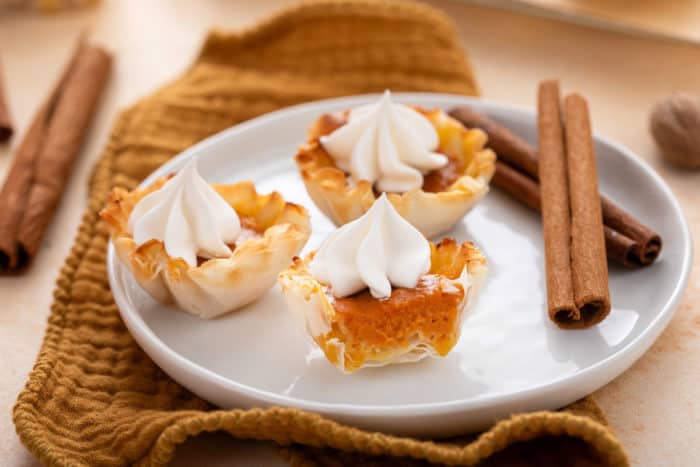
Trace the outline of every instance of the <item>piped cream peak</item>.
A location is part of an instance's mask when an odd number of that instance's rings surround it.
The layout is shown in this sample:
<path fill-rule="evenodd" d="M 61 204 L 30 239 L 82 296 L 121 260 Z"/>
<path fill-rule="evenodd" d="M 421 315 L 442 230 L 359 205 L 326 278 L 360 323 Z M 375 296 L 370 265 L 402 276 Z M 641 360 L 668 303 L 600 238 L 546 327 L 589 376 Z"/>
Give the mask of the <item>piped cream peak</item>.
<path fill-rule="evenodd" d="M 240 219 L 235 211 L 200 175 L 197 170 L 197 161 L 194 157 L 178 173 L 159 189 L 147 195 L 136 204 L 129 218 L 128 227 L 137 245 L 141 245 L 150 240 L 162 241 L 168 255 L 174 258 L 181 258 L 193 267 L 197 267 L 197 256 L 208 258 L 218 258 L 231 256 L 231 250 L 227 245 L 235 242 L 241 231 Z"/>
<path fill-rule="evenodd" d="M 330 286 L 335 297 L 344 297 L 368 288 L 374 298 L 386 298 L 391 295 L 392 287 L 415 288 L 420 277 L 429 272 L 431 264 L 431 254 L 429 242 L 416 228 L 402 218 L 383 193 L 362 217 L 341 227 L 329 236 L 318 251 L 311 264 L 311 272 L 319 281 Z"/>
<path fill-rule="evenodd" d="M 445 166 L 448 162 L 447 156 L 434 152 L 440 143 L 438 133 L 427 118 L 410 107 L 393 102 L 390 93 L 387 89 L 378 102 L 361 106 L 351 110 L 347 123 L 328 135 L 321 138 L 320 143 L 333 159 L 338 167 L 351 175 L 355 181 L 366 180 L 374 184 L 380 192 L 405 192 L 422 187 L 424 174 Z"/>

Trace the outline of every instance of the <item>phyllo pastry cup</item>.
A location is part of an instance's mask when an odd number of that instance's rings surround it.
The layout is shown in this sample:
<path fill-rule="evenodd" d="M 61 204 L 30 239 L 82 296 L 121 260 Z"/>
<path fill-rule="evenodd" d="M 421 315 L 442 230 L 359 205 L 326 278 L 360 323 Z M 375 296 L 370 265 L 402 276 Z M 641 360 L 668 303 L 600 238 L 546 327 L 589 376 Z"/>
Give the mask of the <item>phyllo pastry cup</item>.
<path fill-rule="evenodd" d="M 436 152 L 446 155 L 449 161 L 446 166 L 425 174 L 422 187 L 401 193 L 387 193 L 388 199 L 402 216 L 429 238 L 449 230 L 461 218 L 488 192 L 489 184 L 494 172 L 496 156 L 492 150 L 485 148 L 487 137 L 481 129 L 468 129 L 440 109 L 427 110 L 413 107 L 427 118 L 438 133 L 439 145 Z M 320 142 L 320 138 L 329 134 L 347 123 L 349 111 L 322 115 L 309 128 L 307 142 L 298 149 L 295 160 L 308 192 L 317 207 L 339 227 L 359 217 L 366 212 L 380 194 L 368 180 L 353 181 L 346 172 L 340 169 Z"/>
<path fill-rule="evenodd" d="M 305 330 L 319 346 L 332 364 L 348 373 L 363 367 L 374 367 L 397 363 L 419 361 L 427 356 L 446 356 L 458 341 L 464 316 L 474 304 L 486 271 L 486 258 L 471 242 L 459 244 L 452 239 L 445 239 L 437 244 L 431 243 L 431 267 L 429 273 L 420 278 L 415 288 L 395 288 L 388 299 L 374 299 L 367 290 L 342 298 L 334 297 L 329 287 L 319 282 L 311 273 L 309 265 L 315 253 L 311 253 L 305 259 L 295 258 L 293 266 L 279 274 L 279 282 L 289 308 L 303 324 Z"/>
<path fill-rule="evenodd" d="M 252 183 L 247 181 L 228 185 L 210 185 L 238 214 L 243 231 L 234 245 L 229 245 L 231 252 L 230 257 L 206 259 L 197 257 L 197 266 L 193 267 L 181 258 L 169 257 L 162 240 L 150 240 L 138 246 L 129 232 L 128 221 L 134 206 L 145 196 L 163 186 L 169 179 L 163 178 L 146 188 L 129 191 L 117 187 L 110 193 L 107 204 L 100 214 L 109 225 L 113 244 L 119 259 L 133 274 L 139 284 L 155 299 L 166 304 L 175 304 L 186 311 L 202 318 L 213 318 L 241 307 L 257 299 L 274 285 L 278 273 L 289 265 L 305 244 L 310 234 L 309 216 L 302 206 L 286 202 L 278 192 L 260 195 Z"/>

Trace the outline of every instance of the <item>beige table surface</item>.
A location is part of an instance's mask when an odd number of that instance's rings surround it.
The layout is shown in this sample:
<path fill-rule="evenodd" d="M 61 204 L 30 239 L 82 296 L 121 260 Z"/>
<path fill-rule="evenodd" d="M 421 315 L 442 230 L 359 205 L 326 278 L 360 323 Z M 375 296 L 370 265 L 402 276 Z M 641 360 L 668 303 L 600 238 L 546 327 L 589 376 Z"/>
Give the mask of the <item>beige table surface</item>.
<path fill-rule="evenodd" d="M 700 3 L 696 0 L 647 0 L 627 1 L 595 0 L 464 0 L 469 2 L 497 6 L 530 14 L 569 21 L 578 24 L 593 25 L 607 29 L 645 36 L 660 36 L 675 40 L 691 42 L 700 45 Z"/>
<path fill-rule="evenodd" d="M 84 206 L 88 173 L 100 152 L 118 110 L 177 74 L 191 61 L 209 27 L 216 25 L 231 29 L 244 25 L 274 10 L 283 0 L 258 0 L 254 2 L 211 0 L 192 2 L 182 0 L 106 0 L 96 9 L 44 17 L 27 14 L 0 14 L 0 52 L 11 107 L 20 135 L 60 71 L 80 31 L 86 29 L 115 52 L 117 60 L 107 94 L 38 258 L 26 276 L 0 278 L 0 464 L 12 466 L 37 464 L 16 437 L 10 411 L 33 363 L 42 338 L 55 276 L 69 249 Z M 690 173 L 671 168 L 660 161 L 647 129 L 647 116 L 653 103 L 676 89 L 700 94 L 700 47 L 635 38 L 453 2 L 431 1 L 453 17 L 470 54 L 485 97 L 532 108 L 538 79 L 559 76 L 567 89 L 581 90 L 590 100 L 595 130 L 628 146 L 650 163 L 666 179 L 680 200 L 696 238 L 700 236 L 700 172 Z M 596 394 L 612 426 L 628 450 L 635 465 L 656 466 L 695 466 L 700 462 L 700 277 L 695 268 L 688 291 L 673 321 L 654 347 L 626 373 Z M 273 449 L 262 443 L 237 443 L 220 434 L 187 443 L 176 465 L 278 465 Z M 10 148 L 0 148 L 0 173 L 4 174 L 19 138 L 15 137 Z"/>

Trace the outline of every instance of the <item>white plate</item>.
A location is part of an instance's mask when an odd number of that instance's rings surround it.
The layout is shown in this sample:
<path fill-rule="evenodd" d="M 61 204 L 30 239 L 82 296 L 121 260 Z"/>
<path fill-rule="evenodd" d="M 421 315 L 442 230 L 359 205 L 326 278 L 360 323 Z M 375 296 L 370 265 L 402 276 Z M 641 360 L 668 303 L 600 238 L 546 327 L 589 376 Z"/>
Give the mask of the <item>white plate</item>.
<path fill-rule="evenodd" d="M 328 363 L 302 332 L 287 310 L 277 286 L 249 307 L 212 321 L 204 321 L 151 300 L 109 250 L 108 268 L 112 290 L 125 322 L 138 343 L 168 375 L 203 398 L 223 408 L 279 405 L 309 409 L 364 428 L 414 435 L 439 436 L 479 429 L 514 412 L 559 408 L 603 386 L 626 369 L 647 350 L 668 323 L 687 284 L 692 253 L 689 230 L 676 199 L 662 179 L 628 150 L 597 136 L 596 142 L 602 191 L 660 233 L 665 245 L 658 262 L 644 269 L 626 270 L 611 264 L 610 281 L 613 310 L 604 323 L 584 331 L 561 331 L 551 324 L 546 314 L 542 235 L 539 217 L 495 189 L 448 234 L 480 245 L 489 260 L 489 270 L 478 306 L 465 322 L 460 341 L 447 357 L 344 374 Z M 353 107 L 377 96 L 357 96 L 310 103 L 265 115 L 222 132 L 189 149 L 151 175 L 144 184 L 182 167 L 186 160 L 197 153 L 201 174 L 213 183 L 252 179 L 262 192 L 277 190 L 290 200 L 305 205 L 311 213 L 314 232 L 304 251 L 317 247 L 334 227 L 309 200 L 291 159 L 309 124 L 321 113 Z M 440 94 L 395 94 L 397 99 L 427 107 L 447 108 L 462 103 L 473 105 L 532 142 L 536 137 L 536 124 L 533 113 L 489 102 Z"/>

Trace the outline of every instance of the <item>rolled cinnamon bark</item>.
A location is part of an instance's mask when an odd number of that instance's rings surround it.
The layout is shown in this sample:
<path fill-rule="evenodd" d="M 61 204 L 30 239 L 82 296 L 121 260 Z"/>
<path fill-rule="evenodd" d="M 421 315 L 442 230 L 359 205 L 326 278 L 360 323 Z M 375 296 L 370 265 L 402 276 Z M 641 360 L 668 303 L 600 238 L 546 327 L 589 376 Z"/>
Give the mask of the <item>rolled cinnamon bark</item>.
<path fill-rule="evenodd" d="M 581 314 L 555 320 L 560 327 L 575 328 L 584 328 L 589 327 L 601 321 L 609 314 L 611 306 L 608 284 L 608 274 L 601 204 L 598 188 L 597 170 L 588 107 L 584 98 L 576 93 L 565 97 L 564 104 L 565 134 L 571 217 L 571 266 L 575 304 Z M 543 207 L 548 201 L 544 192 L 545 180 L 541 178 Z"/>
<path fill-rule="evenodd" d="M 601 196 L 602 209 L 604 222 L 608 227 L 618 232 L 623 238 L 626 245 L 628 240 L 633 243 L 627 250 L 624 257 L 623 264 L 630 267 L 647 265 L 653 263 L 659 255 L 662 247 L 661 237 L 605 197 Z"/>
<path fill-rule="evenodd" d="M 582 317 L 575 302 L 574 291 L 572 253 L 572 221 L 567 170 L 567 164 L 559 101 L 559 87 L 556 81 L 546 81 L 540 84 L 538 95 L 538 116 L 539 170 L 542 218 L 544 235 L 548 312 L 551 320 L 561 327 L 577 327 Z"/>
<path fill-rule="evenodd" d="M 629 237 L 604 224 L 605 241 L 606 245 L 606 254 L 608 258 L 629 268 L 641 266 L 636 262 L 639 255 L 640 244 Z"/>
<path fill-rule="evenodd" d="M 43 136 L 46 132 L 50 114 L 80 54 L 83 45 L 81 41 L 54 88 L 45 102 L 37 112 L 15 155 L 14 161 L 9 170 L 0 194 L 0 209 L 4 213 L 0 218 L 0 270 L 18 270 L 27 264 L 30 258 L 29 254 L 19 243 L 18 231 L 26 209 L 28 196 L 33 182 L 33 175 L 37 157 L 41 149 L 43 141 Z"/>
<path fill-rule="evenodd" d="M 67 182 L 73 161 L 79 150 L 105 84 L 111 64 L 111 57 L 103 49 L 88 45 L 81 40 L 56 86 L 35 116 L 26 135 L 20 145 L 0 195 L 0 255 L 0 269 L 14 272 L 23 270 L 38 251 L 42 239 Z"/>
<path fill-rule="evenodd" d="M 491 183 L 506 192 L 512 197 L 538 212 L 541 212 L 540 195 L 540 190 L 539 183 L 526 175 L 506 164 L 497 160 L 496 167 Z"/>
<path fill-rule="evenodd" d="M 2 74 L 2 68 L 0 65 L 0 143 L 4 143 L 10 139 L 14 131 L 10 116 L 9 109 L 4 89 L 4 84 Z"/>
<path fill-rule="evenodd" d="M 541 208 L 539 183 L 523 173 L 500 161 L 496 161 L 496 169 L 493 177 L 491 183 L 507 193 L 513 198 L 540 213 Z M 634 257 L 633 249 L 639 248 L 639 244 L 633 240 L 606 225 L 604 226 L 606 246 L 606 251 L 608 259 L 624 265 L 630 257 Z"/>
<path fill-rule="evenodd" d="M 502 125 L 485 115 L 465 106 L 460 106 L 449 110 L 449 115 L 460 121 L 467 127 L 481 128 L 488 135 L 488 146 L 496 152 L 498 159 L 505 162 L 537 180 L 538 176 L 538 157 L 534 147 Z"/>
<path fill-rule="evenodd" d="M 604 224 L 617 234 L 606 235 L 606 246 L 609 258 L 627 267 L 636 267 L 648 265 L 654 262 L 660 253 L 662 246 L 661 237 L 611 201 L 601 196 Z M 535 148 L 503 126 L 486 116 L 466 106 L 461 106 L 451 109 L 449 114 L 462 122 L 465 126 L 481 128 L 487 133 L 489 140 L 488 144 L 497 154 L 500 161 L 527 175 L 536 181 L 538 177 L 538 157 Z M 499 186 L 494 179 L 494 185 Z"/>

